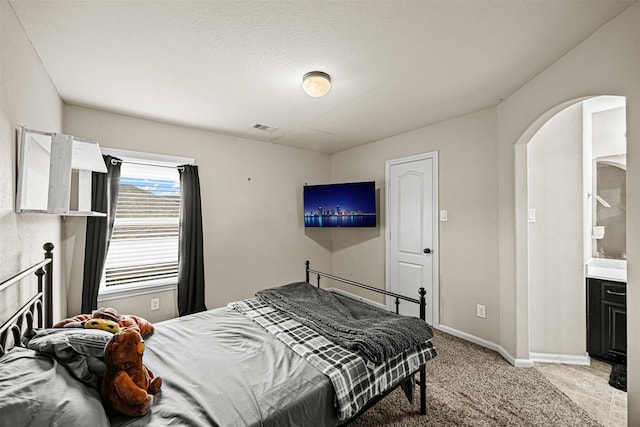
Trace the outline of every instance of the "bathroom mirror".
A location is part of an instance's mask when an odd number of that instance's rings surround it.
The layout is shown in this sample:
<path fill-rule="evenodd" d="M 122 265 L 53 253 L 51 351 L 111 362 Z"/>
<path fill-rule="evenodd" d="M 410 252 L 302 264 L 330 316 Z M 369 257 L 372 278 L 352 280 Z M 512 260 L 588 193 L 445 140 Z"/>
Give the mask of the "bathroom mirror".
<path fill-rule="evenodd" d="M 592 181 L 590 189 L 592 212 L 592 257 L 626 260 L 626 147 L 627 143 L 626 134 L 626 101 L 624 97 L 612 96 L 595 97 L 591 102 L 589 110 L 591 119 L 591 171 Z"/>
<path fill-rule="evenodd" d="M 597 158 L 595 163 L 596 177 L 595 218 L 600 234 L 596 238 L 596 256 L 600 258 L 621 259 L 626 259 L 626 155 Z"/>

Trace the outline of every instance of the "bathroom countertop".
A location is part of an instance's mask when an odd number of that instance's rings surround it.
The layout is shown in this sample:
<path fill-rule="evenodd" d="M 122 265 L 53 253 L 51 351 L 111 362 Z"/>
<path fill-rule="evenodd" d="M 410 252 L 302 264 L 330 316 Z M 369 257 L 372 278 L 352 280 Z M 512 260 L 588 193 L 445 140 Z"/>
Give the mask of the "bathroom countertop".
<path fill-rule="evenodd" d="M 591 258 L 585 265 L 586 277 L 602 279 L 623 282 L 627 282 L 627 261 L 624 260 L 601 258 Z"/>

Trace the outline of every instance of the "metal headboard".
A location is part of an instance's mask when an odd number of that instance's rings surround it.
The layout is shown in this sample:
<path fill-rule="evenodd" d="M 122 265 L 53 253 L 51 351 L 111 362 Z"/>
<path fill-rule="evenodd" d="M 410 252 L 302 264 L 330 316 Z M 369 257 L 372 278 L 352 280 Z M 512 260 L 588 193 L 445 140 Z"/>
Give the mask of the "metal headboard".
<path fill-rule="evenodd" d="M 37 276 L 38 289 L 36 294 L 17 310 L 9 318 L 0 328 L 0 356 L 7 350 L 7 342 L 10 335 L 13 339 L 12 347 L 20 344 L 22 336 L 34 328 L 34 319 L 37 315 L 37 327 L 51 327 L 53 320 L 52 308 L 53 272 L 53 252 L 54 244 L 46 243 L 42 246 L 45 251 L 44 260 L 39 262 L 16 274 L 0 284 L 0 292 L 12 286 L 19 286 L 22 280 L 32 275 Z"/>
<path fill-rule="evenodd" d="M 400 300 L 411 302 L 419 305 L 420 309 L 420 319 L 425 320 L 426 316 L 426 298 L 425 300 L 426 290 L 421 286 L 418 291 L 419 299 L 413 298 L 357 282 L 347 279 L 310 269 L 310 262 L 305 260 L 306 270 L 306 282 L 310 284 L 310 274 L 316 274 L 317 283 L 317 287 L 320 287 L 320 278 L 323 277 L 362 288 L 391 297 L 395 299 L 396 313 L 397 315 L 399 311 Z"/>

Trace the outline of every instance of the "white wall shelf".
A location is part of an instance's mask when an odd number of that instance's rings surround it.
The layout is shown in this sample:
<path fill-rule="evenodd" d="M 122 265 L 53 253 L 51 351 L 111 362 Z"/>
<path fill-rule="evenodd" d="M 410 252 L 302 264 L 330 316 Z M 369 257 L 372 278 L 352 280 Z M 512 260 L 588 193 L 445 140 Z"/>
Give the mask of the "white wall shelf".
<path fill-rule="evenodd" d="M 106 216 L 106 214 L 91 211 L 91 186 L 92 172 L 106 173 L 107 171 L 98 142 L 78 138 L 70 135 L 27 129 L 23 127 L 20 133 L 20 152 L 16 201 L 16 213 L 41 213 L 68 216 Z"/>

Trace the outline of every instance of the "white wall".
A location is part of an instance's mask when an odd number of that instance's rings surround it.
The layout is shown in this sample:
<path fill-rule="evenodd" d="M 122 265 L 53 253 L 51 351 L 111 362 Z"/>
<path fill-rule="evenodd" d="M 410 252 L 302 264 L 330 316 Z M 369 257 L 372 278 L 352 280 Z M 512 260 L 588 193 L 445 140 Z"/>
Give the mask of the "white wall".
<path fill-rule="evenodd" d="M 499 337 L 498 250 L 497 232 L 498 228 L 496 108 L 484 110 L 335 154 L 331 162 L 333 183 L 374 179 L 379 190 L 380 228 L 374 231 L 340 229 L 333 232 L 332 270 L 334 274 L 385 288 L 385 187 L 385 161 L 406 156 L 439 150 L 439 208 L 448 210 L 448 222 L 440 222 L 440 324 L 497 344 Z M 476 318 L 476 304 L 486 305 L 487 319 Z M 381 302 L 379 297 L 362 293 L 362 295 Z"/>
<path fill-rule="evenodd" d="M 592 154 L 594 158 L 606 156 L 619 155 L 626 153 L 626 107 L 619 107 L 617 108 L 609 109 L 592 113 L 592 117 L 593 139 L 592 137 L 593 150 Z"/>
<path fill-rule="evenodd" d="M 18 125 L 41 130 L 59 132 L 62 126 L 62 102 L 10 6 L 6 0 L 0 0 L 0 261 L 0 280 L 6 279 L 17 272 L 43 259 L 42 245 L 46 242 L 52 242 L 56 247 L 53 252 L 61 250 L 61 217 L 41 214 L 15 214 L 15 205 L 18 141 Z M 58 319 L 62 313 L 66 314 L 66 294 L 64 286 L 54 289 L 54 319 Z M 14 301 L 25 296 L 6 292 L 0 298 L 0 309 L 9 306 L 13 307 Z M 58 256 L 54 264 L 54 283 L 61 283 L 61 265 Z"/>
<path fill-rule="evenodd" d="M 330 266 L 330 254 L 324 237 L 304 234 L 302 192 L 305 182 L 328 182 L 330 167 L 329 155 L 269 143 L 259 142 L 69 105 L 65 108 L 64 131 L 76 136 L 96 140 L 104 147 L 195 158 L 199 169 L 202 199 L 205 261 L 206 303 L 208 308 L 222 306 L 230 301 L 252 297 L 257 290 L 304 279 L 304 261 L 309 258 L 318 269 L 328 270 Z M 69 313 L 78 313 L 80 306 L 85 223 L 83 219 L 70 218 L 66 220 L 65 238 L 69 245 L 69 279 L 70 286 Z M 151 297 L 159 297 L 161 307 L 168 307 L 174 302 L 171 293 L 139 297 L 139 315 L 153 317 L 155 312 L 148 312 Z M 108 304 L 118 309 L 118 303 L 110 300 Z"/>
<path fill-rule="evenodd" d="M 528 224 L 529 237 L 530 351 L 550 355 L 570 355 L 584 358 L 586 351 L 585 292 L 583 254 L 583 171 L 582 104 L 578 103 L 558 113 L 539 130 L 527 145 L 528 151 L 528 169 L 529 209 L 535 209 L 536 221 Z"/>
<path fill-rule="evenodd" d="M 568 103 L 595 95 L 610 95 L 627 96 L 627 212 L 628 258 L 627 317 L 628 349 L 628 391 L 629 425 L 640 425 L 640 340 L 634 339 L 640 335 L 640 270 L 633 267 L 640 261 L 640 185 L 640 4 L 636 3 L 609 22 L 543 72 L 530 81 L 498 106 L 500 238 L 500 276 L 501 344 L 517 357 L 529 357 L 528 287 L 526 276 L 527 256 L 526 223 L 526 149 L 524 145 L 546 120 Z"/>

